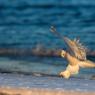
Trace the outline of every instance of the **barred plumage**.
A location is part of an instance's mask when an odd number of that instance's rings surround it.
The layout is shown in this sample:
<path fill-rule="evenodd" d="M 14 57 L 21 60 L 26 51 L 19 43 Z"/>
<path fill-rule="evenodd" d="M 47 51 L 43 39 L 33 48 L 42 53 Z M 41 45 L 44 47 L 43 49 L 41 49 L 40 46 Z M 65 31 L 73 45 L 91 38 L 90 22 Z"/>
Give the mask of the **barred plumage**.
<path fill-rule="evenodd" d="M 80 60 L 86 60 L 86 51 L 87 51 L 86 47 L 82 45 L 82 42 L 81 44 L 79 39 L 70 40 L 69 38 L 65 37 L 64 36 L 64 40 L 71 50 L 71 54 Z"/>

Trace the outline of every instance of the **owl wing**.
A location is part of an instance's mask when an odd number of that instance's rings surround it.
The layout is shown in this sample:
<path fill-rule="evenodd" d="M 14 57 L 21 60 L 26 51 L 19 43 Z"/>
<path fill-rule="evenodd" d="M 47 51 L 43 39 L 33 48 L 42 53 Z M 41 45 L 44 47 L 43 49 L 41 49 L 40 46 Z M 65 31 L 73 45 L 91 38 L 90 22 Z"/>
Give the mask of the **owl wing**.
<path fill-rule="evenodd" d="M 68 47 L 70 51 L 70 53 L 71 55 L 76 57 L 77 59 L 82 60 L 86 60 L 86 49 L 79 41 L 79 39 L 75 40 L 77 39 L 73 40 L 68 39 L 70 38 L 64 37 L 64 40 Z"/>

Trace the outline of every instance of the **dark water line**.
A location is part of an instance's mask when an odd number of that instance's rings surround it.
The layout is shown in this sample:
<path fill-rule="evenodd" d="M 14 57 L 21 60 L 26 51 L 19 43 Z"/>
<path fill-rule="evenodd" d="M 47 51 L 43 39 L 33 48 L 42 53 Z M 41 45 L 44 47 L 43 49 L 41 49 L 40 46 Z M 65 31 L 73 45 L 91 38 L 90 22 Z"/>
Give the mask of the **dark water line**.
<path fill-rule="evenodd" d="M 42 72 L 29 72 L 21 71 L 7 70 L 4 69 L 4 70 L 0 68 L 0 74 L 4 74 L 17 75 L 21 75 L 28 76 L 41 77 L 43 78 L 46 77 L 58 78 L 62 79 L 64 77 L 59 76 L 61 75 L 55 74 L 50 74 Z M 70 79 L 83 79 L 86 80 L 84 79 L 89 80 L 95 80 L 95 75 L 92 75 L 92 76 L 88 78 L 82 75 L 83 76 L 71 76 Z"/>
<path fill-rule="evenodd" d="M 50 9 L 55 8 L 53 9 L 58 8 L 68 8 L 66 9 L 70 8 L 72 9 L 79 8 L 95 8 L 95 5 L 68 5 L 62 4 L 64 5 L 60 4 L 52 4 L 46 5 L 48 4 L 41 4 L 43 5 L 40 4 L 36 5 L 38 4 L 34 5 L 31 5 L 27 4 L 29 5 L 26 4 L 24 5 L 15 5 L 17 6 L 13 5 L 8 5 L 10 6 L 6 5 L 0 5 L 0 10 L 5 10 L 12 9 L 16 10 L 14 9 L 18 10 L 31 9 L 29 8 L 36 9 Z"/>
<path fill-rule="evenodd" d="M 0 23 L 0 27 L 5 26 L 50 26 L 50 25 L 47 21 L 46 23 L 44 22 L 36 22 L 38 23 L 34 22 L 30 21 L 32 22 L 23 22 L 23 20 L 20 24 L 20 22 L 12 22 L 4 23 Z"/>

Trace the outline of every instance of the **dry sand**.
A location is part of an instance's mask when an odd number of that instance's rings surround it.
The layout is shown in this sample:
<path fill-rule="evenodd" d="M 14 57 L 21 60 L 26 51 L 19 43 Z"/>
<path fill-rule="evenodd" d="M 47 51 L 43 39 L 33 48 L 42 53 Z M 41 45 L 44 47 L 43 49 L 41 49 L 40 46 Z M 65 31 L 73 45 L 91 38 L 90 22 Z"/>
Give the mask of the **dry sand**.
<path fill-rule="evenodd" d="M 35 88 L 31 89 L 25 88 L 14 88 L 4 87 L 0 87 L 0 95 L 95 95 L 95 92 L 85 92 L 73 91 L 69 91 L 59 90 L 45 89 L 39 89 Z"/>

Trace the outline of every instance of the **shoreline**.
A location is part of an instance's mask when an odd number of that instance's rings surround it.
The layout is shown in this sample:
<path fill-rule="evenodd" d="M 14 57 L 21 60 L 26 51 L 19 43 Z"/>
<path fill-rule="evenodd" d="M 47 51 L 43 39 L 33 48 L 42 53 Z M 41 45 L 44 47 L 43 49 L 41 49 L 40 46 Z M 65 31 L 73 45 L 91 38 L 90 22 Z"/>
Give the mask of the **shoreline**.
<path fill-rule="evenodd" d="M 60 89 L 51 89 L 37 88 L 25 88 L 21 87 L 19 88 L 5 87 L 0 87 L 0 95 L 95 95 L 95 92 L 90 92 L 76 91 L 72 91 L 66 90 L 62 89 L 64 90 Z"/>

